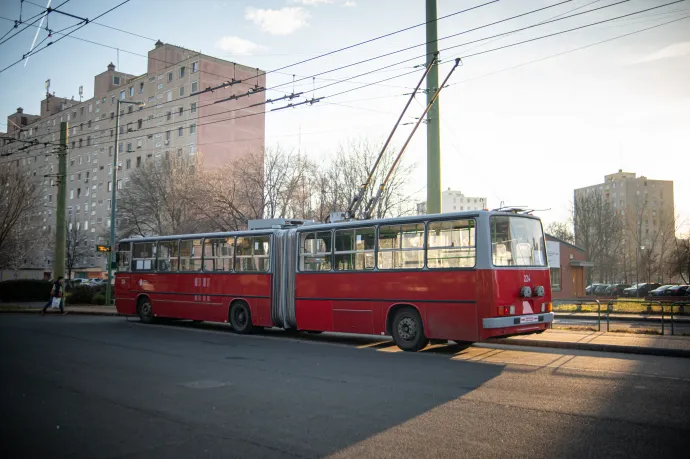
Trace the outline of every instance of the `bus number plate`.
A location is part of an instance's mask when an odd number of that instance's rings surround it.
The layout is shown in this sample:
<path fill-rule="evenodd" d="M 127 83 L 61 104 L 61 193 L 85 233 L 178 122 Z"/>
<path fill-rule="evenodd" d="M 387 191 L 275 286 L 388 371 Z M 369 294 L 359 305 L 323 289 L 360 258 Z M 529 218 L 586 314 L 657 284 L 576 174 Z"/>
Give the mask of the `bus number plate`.
<path fill-rule="evenodd" d="M 536 315 L 530 315 L 528 316 L 524 316 L 520 317 L 520 324 L 533 323 L 539 322 L 538 321 L 538 316 Z"/>

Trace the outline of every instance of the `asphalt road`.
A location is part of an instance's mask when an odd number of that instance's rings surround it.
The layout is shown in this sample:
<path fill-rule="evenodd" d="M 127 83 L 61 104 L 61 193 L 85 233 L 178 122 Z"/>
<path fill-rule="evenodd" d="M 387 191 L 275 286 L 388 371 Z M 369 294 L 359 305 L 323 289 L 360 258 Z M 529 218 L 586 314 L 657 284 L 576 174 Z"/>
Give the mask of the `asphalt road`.
<path fill-rule="evenodd" d="M 370 341 L 340 337 L 293 335 L 272 332 L 251 336 L 237 336 L 221 326 L 161 325 L 148 326 L 115 317 L 4 315 L 0 316 L 0 414 L 0 456 L 4 458 L 208 458 L 310 457 L 443 458 L 467 457 L 556 458 L 614 458 L 687 457 L 690 428 L 690 359 L 548 350 L 527 350 L 518 348 L 441 346 L 418 354 L 398 352 Z"/>

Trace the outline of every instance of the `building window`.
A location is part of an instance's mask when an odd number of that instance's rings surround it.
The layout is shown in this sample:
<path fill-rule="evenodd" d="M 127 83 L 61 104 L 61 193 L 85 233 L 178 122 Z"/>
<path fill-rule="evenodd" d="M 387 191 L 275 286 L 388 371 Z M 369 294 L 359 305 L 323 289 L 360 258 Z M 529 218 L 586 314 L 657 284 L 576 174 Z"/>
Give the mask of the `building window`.
<path fill-rule="evenodd" d="M 166 114 L 166 120 L 169 121 L 171 120 L 171 111 L 168 111 Z"/>
<path fill-rule="evenodd" d="M 180 66 L 179 73 L 179 77 L 182 78 L 185 76 L 185 68 L 183 65 L 181 68 Z"/>
<path fill-rule="evenodd" d="M 120 77 L 118 76 L 113 76 L 113 84 L 115 85 L 119 85 L 120 83 Z"/>
<path fill-rule="evenodd" d="M 190 112 L 192 113 L 196 113 L 197 107 L 197 103 L 192 103 L 190 107 Z"/>
<path fill-rule="evenodd" d="M 138 169 L 141 165 L 141 156 L 138 156 L 136 159 L 136 166 Z"/>
<path fill-rule="evenodd" d="M 127 152 L 131 152 L 133 151 L 132 147 L 132 143 L 130 142 L 128 142 L 127 145 Z"/>
<path fill-rule="evenodd" d="M 125 100 L 125 91 L 123 90 L 121 91 L 120 92 L 120 100 Z"/>
<path fill-rule="evenodd" d="M 139 88 L 139 93 L 143 93 L 144 91 L 144 82 L 141 82 Z"/>
<path fill-rule="evenodd" d="M 142 129 L 143 121 L 142 119 L 139 119 L 137 122 L 138 129 Z"/>
<path fill-rule="evenodd" d="M 196 132 L 196 124 L 191 124 L 189 129 L 189 133 L 191 134 L 195 134 Z"/>
<path fill-rule="evenodd" d="M 157 89 L 163 89 L 163 85 L 164 87 L 163 83 L 159 83 L 157 87 Z"/>
<path fill-rule="evenodd" d="M 129 90 L 129 96 L 132 97 L 133 97 L 135 92 L 134 87 L 130 87 Z"/>
<path fill-rule="evenodd" d="M 184 136 L 183 135 L 183 127 L 179 127 L 178 130 L 178 137 Z"/>
<path fill-rule="evenodd" d="M 179 89 L 179 96 L 182 97 L 183 97 L 185 93 L 184 90 L 184 86 L 181 86 Z"/>
<path fill-rule="evenodd" d="M 198 91 L 198 83 L 197 81 L 193 81 L 191 87 L 191 92 L 194 93 Z"/>
<path fill-rule="evenodd" d="M 170 131 L 168 130 L 165 135 L 165 140 L 168 141 L 170 140 Z"/>
<path fill-rule="evenodd" d="M 170 102 L 171 100 L 172 102 L 172 91 L 167 91 L 166 96 L 166 101 Z"/>
<path fill-rule="evenodd" d="M 168 82 L 171 82 L 173 79 L 173 72 L 169 72 L 168 75 Z"/>
<path fill-rule="evenodd" d="M 130 169 L 131 167 L 131 159 L 127 159 L 126 162 L 126 169 Z"/>
<path fill-rule="evenodd" d="M 107 191 L 110 192 L 112 191 L 112 183 L 113 182 L 109 181 L 107 187 Z"/>
<path fill-rule="evenodd" d="M 199 63 L 200 62 L 196 61 L 192 63 L 192 73 L 195 73 L 199 71 Z"/>

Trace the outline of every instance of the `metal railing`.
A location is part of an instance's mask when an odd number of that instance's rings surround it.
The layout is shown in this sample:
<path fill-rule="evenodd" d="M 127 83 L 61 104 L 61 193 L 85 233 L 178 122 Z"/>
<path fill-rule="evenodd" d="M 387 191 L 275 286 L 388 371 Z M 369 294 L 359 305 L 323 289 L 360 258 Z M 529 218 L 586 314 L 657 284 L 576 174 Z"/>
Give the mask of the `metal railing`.
<path fill-rule="evenodd" d="M 606 330 L 610 331 L 611 314 L 614 310 L 615 305 L 621 303 L 638 304 L 641 306 L 646 306 L 651 313 L 654 305 L 659 307 L 661 315 L 660 319 L 661 331 L 661 335 L 664 335 L 668 324 L 670 325 L 671 335 L 675 335 L 676 321 L 676 306 L 680 309 L 690 305 L 690 300 L 673 301 L 673 298 L 666 301 L 662 300 L 643 299 L 640 302 L 639 299 L 603 298 L 602 301 L 607 301 L 603 320 L 606 320 Z M 596 313 L 597 331 L 601 332 L 602 318 L 602 305 L 600 299 L 584 298 L 571 299 L 553 300 L 552 302 L 555 308 L 560 304 L 576 305 L 577 311 L 581 311 L 581 306 L 589 304 L 596 304 L 597 308 Z M 558 312 L 554 307 L 554 312 Z"/>

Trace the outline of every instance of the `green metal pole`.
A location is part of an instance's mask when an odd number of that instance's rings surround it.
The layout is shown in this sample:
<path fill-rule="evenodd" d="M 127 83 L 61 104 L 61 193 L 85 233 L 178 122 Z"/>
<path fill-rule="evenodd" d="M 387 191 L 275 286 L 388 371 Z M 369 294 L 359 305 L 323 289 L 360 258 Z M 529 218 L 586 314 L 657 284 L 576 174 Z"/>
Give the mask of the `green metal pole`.
<path fill-rule="evenodd" d="M 54 253 L 53 280 L 65 275 L 65 267 L 66 239 L 66 201 L 67 195 L 66 191 L 67 173 L 67 154 L 68 132 L 68 122 L 60 122 L 60 145 L 58 149 L 58 173 L 57 177 L 58 185 L 56 219 L 55 254 Z"/>
<path fill-rule="evenodd" d="M 107 270 L 108 278 L 106 288 L 106 294 L 105 305 L 112 305 L 112 282 L 113 274 L 112 270 L 113 252 L 115 249 L 115 240 L 116 200 L 117 178 L 117 169 L 118 147 L 119 132 L 120 102 L 118 98 L 115 120 L 115 132 L 113 154 L 113 162 L 111 198 L 110 241 L 110 251 L 107 258 Z"/>
<path fill-rule="evenodd" d="M 441 172 L 440 135 L 440 120 L 439 97 L 428 112 L 427 120 L 427 214 L 441 213 Z M 437 0 L 426 0 L 426 42 L 427 62 L 434 58 L 438 50 L 437 35 Z M 427 104 L 432 102 L 435 91 L 438 87 L 438 65 L 433 65 L 427 77 Z"/>

